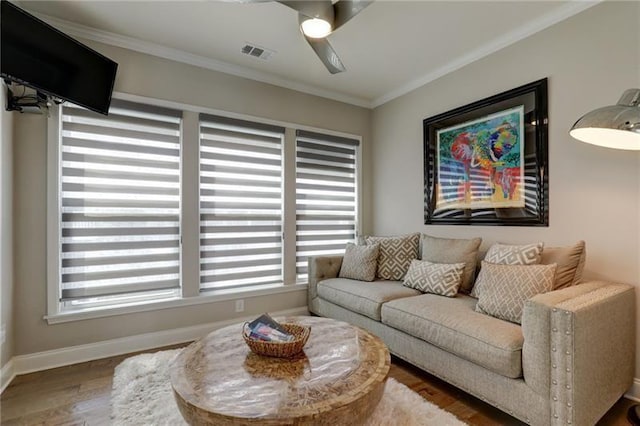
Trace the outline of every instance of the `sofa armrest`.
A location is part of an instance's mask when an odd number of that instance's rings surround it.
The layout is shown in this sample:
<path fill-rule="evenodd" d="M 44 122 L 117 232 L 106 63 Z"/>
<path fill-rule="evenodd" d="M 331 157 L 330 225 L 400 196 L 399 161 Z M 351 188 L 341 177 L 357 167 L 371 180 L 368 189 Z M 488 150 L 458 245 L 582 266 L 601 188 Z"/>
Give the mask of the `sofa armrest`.
<path fill-rule="evenodd" d="M 308 258 L 308 306 L 310 311 L 314 313 L 312 301 L 317 297 L 317 286 L 318 282 L 325 279 L 338 277 L 342 262 L 343 256 L 312 256 Z"/>
<path fill-rule="evenodd" d="M 575 425 L 595 424 L 598 420 L 632 384 L 635 365 L 635 294 L 633 286 L 599 281 L 594 281 L 535 296 L 526 302 L 522 320 L 522 329 L 524 337 L 523 356 L 524 381 L 537 392 L 550 400 L 550 416 L 552 424 Z"/>

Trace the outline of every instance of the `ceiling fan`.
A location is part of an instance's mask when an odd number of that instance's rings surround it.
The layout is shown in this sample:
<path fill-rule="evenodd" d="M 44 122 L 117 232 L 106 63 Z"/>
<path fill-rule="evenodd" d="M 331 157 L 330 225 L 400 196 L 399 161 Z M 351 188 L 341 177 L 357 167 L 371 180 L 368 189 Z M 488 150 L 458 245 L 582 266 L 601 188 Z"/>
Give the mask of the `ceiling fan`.
<path fill-rule="evenodd" d="M 297 11 L 299 15 L 300 30 L 308 43 L 332 75 L 347 70 L 326 37 L 338 29 L 372 3 L 372 0 L 340 0 L 334 3 L 330 0 L 304 0 L 300 1 L 277 1 Z"/>

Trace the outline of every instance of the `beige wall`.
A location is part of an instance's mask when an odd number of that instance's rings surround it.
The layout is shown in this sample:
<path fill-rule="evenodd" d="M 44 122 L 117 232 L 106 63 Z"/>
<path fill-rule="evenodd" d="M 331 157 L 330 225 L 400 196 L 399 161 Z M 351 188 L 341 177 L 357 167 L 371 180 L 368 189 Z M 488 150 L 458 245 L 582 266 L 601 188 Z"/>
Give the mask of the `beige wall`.
<path fill-rule="evenodd" d="M 120 63 L 116 87 L 118 91 L 362 135 L 364 175 L 364 232 L 391 234 L 418 230 L 436 235 L 457 237 L 482 236 L 486 246 L 493 241 L 525 242 L 543 240 L 549 245 L 569 244 L 579 239 L 587 240 L 588 253 L 587 276 L 639 284 L 640 280 L 640 158 L 638 154 L 600 148 L 577 143 L 567 135 L 567 129 L 585 111 L 615 102 L 624 89 L 640 85 L 640 5 L 636 3 L 605 3 L 375 109 L 372 113 L 368 110 L 265 84 L 96 43 L 85 42 Z M 424 226 L 422 219 L 422 119 L 537 79 L 549 76 L 550 227 L 546 228 L 523 228 Z M 43 116 L 15 115 L 14 138 L 14 207 L 15 300 L 14 309 L 15 338 L 13 354 L 24 354 L 137 334 L 233 318 L 233 301 L 50 325 L 42 319 L 46 309 L 46 120 Z M 305 305 L 304 292 L 247 299 L 245 315 Z M 3 322 L 5 309 L 5 279 L 2 288 Z M 5 170 L 6 158 L 3 150 L 1 171 Z M 3 222 L 12 216 L 2 209 Z M 3 113 L 3 149 L 6 138 Z M 3 207 L 8 198 L 2 190 Z"/>
<path fill-rule="evenodd" d="M 543 241 L 548 245 L 567 245 L 583 238 L 587 244 L 586 276 L 630 283 L 639 286 L 640 242 L 640 157 L 639 153 L 601 148 L 577 142 L 568 135 L 568 130 L 582 114 L 597 107 L 614 104 L 625 89 L 640 86 L 640 2 L 611 3 L 606 2 L 394 100 L 375 109 L 373 116 L 373 155 L 371 167 L 373 173 L 373 228 L 376 234 L 394 234 L 419 230 L 433 235 L 464 238 L 481 235 L 484 249 L 494 241 L 515 242 Z M 422 120 L 426 118 L 544 77 L 549 78 L 549 158 L 550 226 L 546 228 L 448 226 L 423 224 L 423 145 Z"/>
<path fill-rule="evenodd" d="M 15 248 L 15 333 L 15 353 L 19 355 L 150 332 L 187 326 L 307 305 L 305 291 L 245 299 L 245 313 L 235 314 L 233 301 L 199 305 L 52 325 L 48 325 L 43 319 L 46 309 L 46 122 L 45 116 L 21 115 L 16 118 L 15 129 Z M 92 42 L 85 42 L 119 63 L 118 73 L 115 90 L 122 92 L 261 117 L 355 134 L 363 135 L 363 156 L 369 156 L 371 110 L 361 108 L 269 85 Z M 366 186 L 364 199 L 371 199 Z"/>
<path fill-rule="evenodd" d="M 3 99 L 0 103 L 1 115 L 0 127 L 1 131 L 0 150 L 0 324 L 6 328 L 6 340 L 0 351 L 0 367 L 4 366 L 14 354 L 13 313 L 13 243 L 12 220 L 12 197 L 13 193 L 12 184 L 12 155 L 13 133 L 13 120 L 15 113 L 6 111 L 6 99 L 4 87 L 1 95 Z"/>

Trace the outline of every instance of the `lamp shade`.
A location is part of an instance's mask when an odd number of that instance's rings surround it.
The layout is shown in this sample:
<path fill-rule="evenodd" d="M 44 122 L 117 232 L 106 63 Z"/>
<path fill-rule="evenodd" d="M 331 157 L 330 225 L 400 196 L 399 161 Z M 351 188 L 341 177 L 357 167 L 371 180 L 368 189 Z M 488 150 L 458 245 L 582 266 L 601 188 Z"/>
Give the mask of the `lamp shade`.
<path fill-rule="evenodd" d="M 569 132 L 572 137 L 583 142 L 610 148 L 630 150 L 640 150 L 640 89 L 628 89 L 623 94 L 617 104 L 597 109 L 586 114 L 575 123 Z"/>

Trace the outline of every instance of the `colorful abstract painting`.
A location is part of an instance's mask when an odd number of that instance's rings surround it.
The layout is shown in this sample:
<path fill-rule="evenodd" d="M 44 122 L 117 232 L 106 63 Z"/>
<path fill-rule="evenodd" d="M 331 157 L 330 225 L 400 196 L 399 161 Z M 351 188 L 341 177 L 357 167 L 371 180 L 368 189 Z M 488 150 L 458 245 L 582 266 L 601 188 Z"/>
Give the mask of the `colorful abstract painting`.
<path fill-rule="evenodd" d="M 524 106 L 522 105 L 471 121 L 438 130 L 436 151 L 438 175 L 436 209 L 520 208 L 525 206 L 523 194 L 524 176 Z"/>

